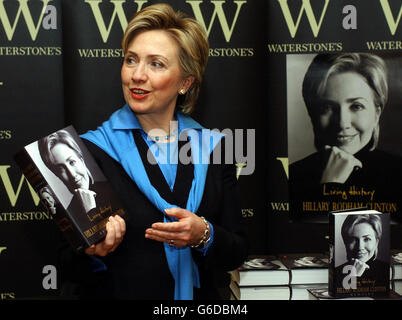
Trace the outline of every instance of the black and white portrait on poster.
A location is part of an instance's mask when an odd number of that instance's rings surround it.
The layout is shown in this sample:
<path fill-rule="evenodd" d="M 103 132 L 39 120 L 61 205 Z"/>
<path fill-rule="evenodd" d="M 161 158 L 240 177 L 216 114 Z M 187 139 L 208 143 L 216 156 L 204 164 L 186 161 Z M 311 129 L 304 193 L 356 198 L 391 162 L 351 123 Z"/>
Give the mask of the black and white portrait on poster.
<path fill-rule="evenodd" d="M 402 117 L 401 77 L 402 56 L 398 55 L 365 53 L 322 53 L 324 54 L 287 55 L 287 96 L 289 179 L 289 193 L 291 212 L 294 219 L 308 219 L 319 222 L 326 222 L 328 211 L 358 208 L 365 208 L 391 213 L 397 220 L 401 205 L 402 193 L 398 185 L 402 178 L 402 150 L 399 138 L 402 134 L 402 127 L 394 120 Z"/>

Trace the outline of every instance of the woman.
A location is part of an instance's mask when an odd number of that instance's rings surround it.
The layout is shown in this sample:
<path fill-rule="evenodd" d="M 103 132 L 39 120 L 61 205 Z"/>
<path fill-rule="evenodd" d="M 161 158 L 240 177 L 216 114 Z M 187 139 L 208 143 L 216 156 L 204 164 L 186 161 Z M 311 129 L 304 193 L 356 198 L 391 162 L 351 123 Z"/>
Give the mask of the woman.
<path fill-rule="evenodd" d="M 289 173 L 291 184 L 291 199 L 295 201 L 297 211 L 307 210 L 303 202 L 356 203 L 382 212 L 381 208 L 370 207 L 376 202 L 396 203 L 400 197 L 397 190 L 390 190 L 389 182 L 398 178 L 402 162 L 399 158 L 377 149 L 380 129 L 379 122 L 388 97 L 387 70 L 384 62 L 379 56 L 363 53 L 344 53 L 340 54 L 320 54 L 315 57 L 308 69 L 303 82 L 303 95 L 314 130 L 314 141 L 317 152 L 291 165 Z M 347 209 L 346 207 L 323 206 L 316 213 L 332 210 Z"/>
<path fill-rule="evenodd" d="M 94 181 L 92 175 L 85 162 L 83 153 L 80 147 L 68 131 L 64 130 L 60 130 L 43 138 L 38 141 L 38 149 L 44 163 L 65 185 L 72 195 L 71 201 L 69 203 L 66 210 L 75 214 L 78 219 L 80 219 L 84 228 L 91 225 L 91 223 L 102 220 L 105 216 L 97 209 L 103 207 L 108 207 L 113 204 L 117 208 L 117 200 L 115 199 L 110 203 L 112 193 L 107 183 L 103 181 Z M 109 192 L 108 200 L 101 196 Z"/>
<path fill-rule="evenodd" d="M 56 202 L 53 193 L 47 185 L 39 190 L 39 196 L 42 202 L 50 213 L 52 214 L 56 214 Z"/>
<path fill-rule="evenodd" d="M 122 87 L 126 105 L 117 111 L 95 131 L 90 131 L 82 136 L 92 154 L 115 189 L 120 191 L 121 198 L 126 210 L 126 221 L 111 221 L 107 226 L 108 232 L 105 241 L 88 249 L 84 257 L 70 256 L 71 265 L 79 265 L 82 291 L 82 297 L 138 299 L 219 299 L 218 288 L 230 284 L 226 272 L 240 266 L 246 257 L 246 244 L 236 188 L 235 166 L 208 164 L 196 161 L 207 153 L 209 159 L 214 158 L 209 142 L 212 134 L 186 115 L 192 111 L 197 99 L 208 56 L 208 42 L 205 30 L 194 20 L 164 4 L 149 6 L 135 14 L 128 24 L 122 41 L 124 60 L 121 71 Z M 91 255 L 101 256 L 103 264 L 102 272 L 93 272 L 88 262 Z M 184 164 L 180 155 L 188 154 L 190 148 L 193 162 Z M 207 131 L 209 135 L 207 141 L 201 139 Z M 168 159 L 153 165 L 155 159 Z M 166 153 L 168 157 L 160 157 L 161 153 Z"/>
<path fill-rule="evenodd" d="M 341 232 L 342 237 L 346 250 L 346 256 L 348 261 L 344 264 L 336 268 L 337 288 L 349 289 L 352 284 L 355 283 L 354 289 L 365 287 L 377 287 L 376 290 L 367 291 L 364 293 L 380 293 L 386 291 L 386 288 L 389 288 L 389 265 L 378 259 L 379 244 L 382 236 L 382 222 L 380 216 L 375 214 L 363 214 L 361 215 L 348 215 L 342 225 Z M 355 278 L 349 280 L 351 276 Z"/>

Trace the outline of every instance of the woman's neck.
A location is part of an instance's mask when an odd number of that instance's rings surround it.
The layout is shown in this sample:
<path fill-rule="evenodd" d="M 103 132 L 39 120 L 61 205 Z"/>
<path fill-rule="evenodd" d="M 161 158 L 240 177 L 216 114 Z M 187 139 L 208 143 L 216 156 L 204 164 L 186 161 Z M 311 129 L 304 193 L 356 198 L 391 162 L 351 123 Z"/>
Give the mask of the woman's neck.
<path fill-rule="evenodd" d="M 168 136 L 172 134 L 177 128 L 177 124 L 170 123 L 175 120 L 174 117 L 174 109 L 173 112 L 170 112 L 162 114 L 136 114 L 137 118 L 140 123 L 143 130 L 149 135 L 153 137 L 159 137 Z"/>

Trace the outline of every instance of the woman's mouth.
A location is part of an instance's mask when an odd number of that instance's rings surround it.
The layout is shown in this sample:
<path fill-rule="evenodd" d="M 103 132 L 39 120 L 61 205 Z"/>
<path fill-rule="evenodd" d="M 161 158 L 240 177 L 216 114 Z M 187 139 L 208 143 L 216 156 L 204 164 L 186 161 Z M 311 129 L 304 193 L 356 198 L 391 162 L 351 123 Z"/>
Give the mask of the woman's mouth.
<path fill-rule="evenodd" d="M 357 251 L 355 255 L 358 260 L 359 258 L 359 260 L 363 258 L 367 255 L 367 252 L 365 251 Z"/>
<path fill-rule="evenodd" d="M 359 134 L 355 134 L 351 135 L 337 135 L 336 140 L 338 143 L 342 145 L 343 144 L 347 144 L 353 141 L 353 139 Z"/>
<path fill-rule="evenodd" d="M 132 88 L 134 89 L 130 89 L 131 96 L 135 99 L 140 100 L 145 98 L 149 95 L 150 91 L 145 90 L 138 88 Z"/>
<path fill-rule="evenodd" d="M 76 177 L 73 182 L 75 188 L 83 188 L 84 186 L 84 179 L 81 175 L 81 177 Z"/>

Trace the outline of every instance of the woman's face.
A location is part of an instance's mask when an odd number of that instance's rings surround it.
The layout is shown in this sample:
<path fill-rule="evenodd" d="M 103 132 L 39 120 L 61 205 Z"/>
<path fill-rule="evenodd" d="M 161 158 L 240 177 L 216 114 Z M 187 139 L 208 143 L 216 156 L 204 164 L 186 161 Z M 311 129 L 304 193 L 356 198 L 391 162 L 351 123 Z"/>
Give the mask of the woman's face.
<path fill-rule="evenodd" d="M 381 111 L 380 108 L 375 106 L 373 92 L 365 80 L 360 74 L 353 72 L 345 72 L 330 76 L 317 111 L 317 115 L 314 120 L 315 133 L 318 137 L 321 146 L 327 145 L 332 146 L 336 146 L 345 151 L 351 154 L 355 154 L 368 144 L 378 123 Z"/>
<path fill-rule="evenodd" d="M 349 259 L 355 258 L 363 262 L 366 262 L 371 259 L 374 255 L 378 246 L 378 240 L 376 236 L 375 231 L 369 223 L 364 222 L 355 225 L 350 232 L 349 237 L 346 244 L 345 243 L 348 254 Z"/>
<path fill-rule="evenodd" d="M 57 176 L 64 182 L 68 189 L 72 192 L 76 189 L 82 188 L 83 189 L 89 189 L 90 181 L 86 166 L 82 159 L 78 156 L 76 152 L 68 146 L 62 143 L 58 143 L 50 150 L 53 156 L 54 162 L 53 164 L 57 171 Z"/>
<path fill-rule="evenodd" d="M 135 36 L 128 46 L 121 72 L 122 86 L 125 99 L 129 106 L 135 113 L 144 114 L 174 112 L 179 91 L 185 87 L 183 85 L 185 82 L 180 70 L 178 54 L 179 50 L 178 46 L 174 40 L 163 30 L 152 30 L 142 32 Z"/>
<path fill-rule="evenodd" d="M 44 191 L 43 193 L 42 191 L 41 197 L 42 199 L 45 203 L 48 208 L 53 207 L 54 207 L 55 203 L 54 199 L 53 198 L 48 192 Z"/>

